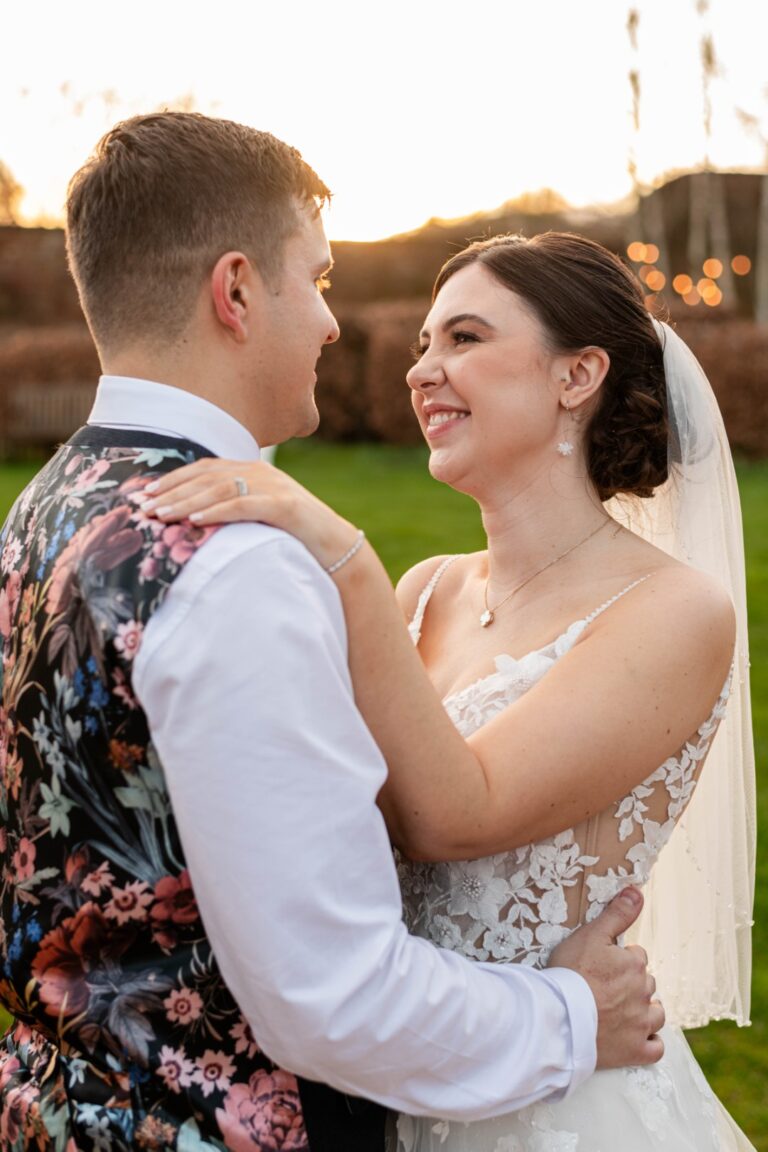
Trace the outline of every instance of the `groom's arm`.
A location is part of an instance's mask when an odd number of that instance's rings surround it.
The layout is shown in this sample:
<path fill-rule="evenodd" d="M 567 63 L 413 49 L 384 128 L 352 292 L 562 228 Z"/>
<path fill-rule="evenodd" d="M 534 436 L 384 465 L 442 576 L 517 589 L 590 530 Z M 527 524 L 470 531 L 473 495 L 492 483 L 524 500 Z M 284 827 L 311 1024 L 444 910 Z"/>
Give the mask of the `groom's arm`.
<path fill-rule="evenodd" d="M 200 911 L 223 975 L 266 1053 L 288 1069 L 401 1110 L 468 1120 L 503 1113 L 554 1093 L 565 1094 L 591 1073 L 595 1064 L 596 1010 L 588 986 L 577 973 L 475 964 L 405 933 L 399 891 L 387 833 L 375 801 L 386 768 L 354 704 L 347 665 L 343 617 L 336 589 L 298 542 L 262 526 L 240 525 L 219 531 L 192 559 L 147 628 L 133 678 L 163 764 Z"/>

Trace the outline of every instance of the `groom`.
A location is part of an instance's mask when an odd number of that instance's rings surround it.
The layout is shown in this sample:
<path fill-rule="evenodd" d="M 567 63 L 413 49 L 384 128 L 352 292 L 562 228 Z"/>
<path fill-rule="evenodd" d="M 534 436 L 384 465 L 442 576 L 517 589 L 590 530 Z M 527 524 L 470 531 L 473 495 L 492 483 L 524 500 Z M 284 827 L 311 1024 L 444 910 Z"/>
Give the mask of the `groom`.
<path fill-rule="evenodd" d="M 499 1114 L 577 1087 L 595 1068 L 658 1060 L 662 1019 L 640 949 L 619 950 L 612 941 L 637 917 L 640 897 L 631 891 L 564 943 L 549 971 L 476 964 L 406 935 L 387 833 L 375 803 L 386 769 L 355 706 L 347 667 L 343 615 L 334 585 L 297 541 L 265 525 L 242 524 L 209 531 L 147 519 L 140 509 L 146 486 L 157 475 L 203 455 L 257 458 L 258 446 L 314 431 L 314 370 L 321 348 L 340 334 L 321 292 L 331 258 L 318 211 L 329 191 L 295 151 L 264 132 L 192 114 L 166 113 L 136 118 L 112 129 L 69 187 L 68 257 L 104 370 L 88 425 L 73 436 L 18 499 L 2 534 L 2 912 L 0 998 L 18 1021 L 0 1053 L 0 1143 L 12 1149 L 206 1149 L 367 1152 L 383 1148 L 383 1107 L 468 1120 Z"/>

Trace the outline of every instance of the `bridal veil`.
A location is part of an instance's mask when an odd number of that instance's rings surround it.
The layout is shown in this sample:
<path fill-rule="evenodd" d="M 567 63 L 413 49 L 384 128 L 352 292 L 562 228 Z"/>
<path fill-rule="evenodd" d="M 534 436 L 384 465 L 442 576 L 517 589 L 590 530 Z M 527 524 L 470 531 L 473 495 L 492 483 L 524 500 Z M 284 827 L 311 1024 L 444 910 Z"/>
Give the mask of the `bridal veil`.
<path fill-rule="evenodd" d="M 645 892 L 646 905 L 631 940 L 645 947 L 669 1021 L 685 1028 L 702 1026 L 712 1019 L 727 1018 L 742 1024 L 749 1023 L 752 918 L 756 835 L 754 757 L 751 720 L 743 534 L 737 481 L 722 418 L 709 382 L 693 353 L 669 326 L 654 320 L 663 347 L 669 411 L 669 479 L 648 501 L 616 496 L 605 507 L 618 521 L 678 559 L 719 579 L 731 593 L 737 617 L 737 636 L 729 704 L 691 802 L 653 870 Z"/>

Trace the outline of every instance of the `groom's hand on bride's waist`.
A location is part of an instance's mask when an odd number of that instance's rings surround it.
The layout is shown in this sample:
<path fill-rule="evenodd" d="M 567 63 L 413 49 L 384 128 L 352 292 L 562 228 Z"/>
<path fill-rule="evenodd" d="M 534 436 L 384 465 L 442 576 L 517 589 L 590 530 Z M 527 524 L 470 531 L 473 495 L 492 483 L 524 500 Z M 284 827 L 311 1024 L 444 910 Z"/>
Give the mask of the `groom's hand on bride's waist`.
<path fill-rule="evenodd" d="M 664 1023 L 664 1010 L 659 1001 L 653 999 L 656 987 L 655 979 L 647 970 L 647 954 L 638 946 L 620 947 L 615 942 L 635 921 L 642 907 L 642 895 L 636 888 L 627 888 L 612 900 L 598 918 L 575 931 L 552 952 L 549 967 L 563 967 L 577 971 L 588 983 L 594 995 L 598 1011 L 597 1068 L 606 1068 L 652 1064 L 663 1056 L 664 1046 L 658 1034 Z"/>

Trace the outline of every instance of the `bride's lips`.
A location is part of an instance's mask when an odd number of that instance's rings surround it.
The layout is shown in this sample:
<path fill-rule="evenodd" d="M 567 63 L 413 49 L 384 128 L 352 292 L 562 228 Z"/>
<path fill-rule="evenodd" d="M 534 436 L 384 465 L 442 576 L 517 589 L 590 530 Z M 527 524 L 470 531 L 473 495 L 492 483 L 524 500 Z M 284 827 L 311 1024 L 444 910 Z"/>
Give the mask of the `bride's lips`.
<path fill-rule="evenodd" d="M 421 411 L 425 437 L 430 441 L 440 438 L 448 433 L 470 416 L 467 410 L 440 404 L 426 404 Z"/>

